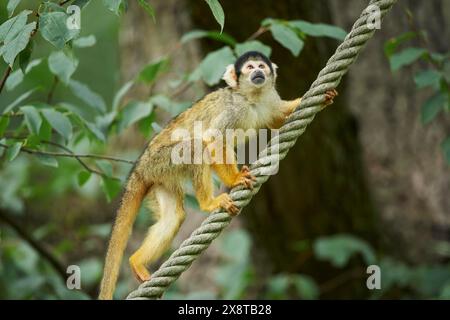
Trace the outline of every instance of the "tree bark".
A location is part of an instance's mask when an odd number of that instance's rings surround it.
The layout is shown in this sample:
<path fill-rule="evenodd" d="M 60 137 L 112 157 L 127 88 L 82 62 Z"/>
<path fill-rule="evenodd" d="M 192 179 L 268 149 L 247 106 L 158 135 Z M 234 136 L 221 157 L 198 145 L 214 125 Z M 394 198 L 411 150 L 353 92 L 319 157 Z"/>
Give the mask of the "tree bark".
<path fill-rule="evenodd" d="M 449 116 L 442 113 L 426 127 L 420 122 L 420 109 L 423 102 L 430 96 L 431 92 L 416 89 L 413 79 L 414 73 L 429 66 L 420 63 L 393 73 L 390 70 L 388 61 L 382 50 L 384 43 L 391 38 L 415 29 L 426 30 L 429 48 L 442 53 L 449 52 L 449 40 L 450 3 L 446 1 L 411 1 L 399 1 L 386 18 L 381 29 L 371 41 L 347 76 L 348 92 L 348 104 L 358 123 L 363 150 L 363 157 L 376 207 L 381 223 L 382 236 L 391 253 L 415 262 L 423 262 L 437 259 L 433 240 L 449 238 L 450 214 L 450 170 L 444 159 L 440 144 L 450 132 Z M 341 2 L 330 1 L 333 18 L 337 24 L 349 28 L 357 15 L 366 4 L 357 1 Z M 408 21 L 406 9 L 412 12 L 414 28 Z M 421 42 L 414 40 L 411 45 L 424 46 Z"/>

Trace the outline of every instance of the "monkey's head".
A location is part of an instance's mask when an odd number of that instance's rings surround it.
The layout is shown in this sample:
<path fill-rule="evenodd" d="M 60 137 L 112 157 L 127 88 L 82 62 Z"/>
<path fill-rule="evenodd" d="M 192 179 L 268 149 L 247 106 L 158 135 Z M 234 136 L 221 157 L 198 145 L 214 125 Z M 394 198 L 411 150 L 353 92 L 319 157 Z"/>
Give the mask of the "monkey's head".
<path fill-rule="evenodd" d="M 262 53 L 257 51 L 249 51 L 239 57 L 234 64 L 227 66 L 226 71 L 223 78 L 230 87 L 234 88 L 239 87 L 243 89 L 259 89 L 268 86 L 273 86 L 275 83 L 277 66 L 271 62 L 269 58 Z"/>

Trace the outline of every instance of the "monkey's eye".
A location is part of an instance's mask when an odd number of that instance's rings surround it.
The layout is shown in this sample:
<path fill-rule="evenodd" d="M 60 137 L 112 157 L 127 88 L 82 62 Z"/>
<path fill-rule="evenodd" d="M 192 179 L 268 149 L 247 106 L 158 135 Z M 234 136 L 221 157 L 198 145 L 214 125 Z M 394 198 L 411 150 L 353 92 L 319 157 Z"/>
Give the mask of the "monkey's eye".
<path fill-rule="evenodd" d="M 265 65 L 264 64 L 260 64 L 259 67 L 260 69 L 264 69 L 265 67 Z"/>
<path fill-rule="evenodd" d="M 254 66 L 250 64 L 247 66 L 247 69 L 251 70 L 254 69 Z"/>

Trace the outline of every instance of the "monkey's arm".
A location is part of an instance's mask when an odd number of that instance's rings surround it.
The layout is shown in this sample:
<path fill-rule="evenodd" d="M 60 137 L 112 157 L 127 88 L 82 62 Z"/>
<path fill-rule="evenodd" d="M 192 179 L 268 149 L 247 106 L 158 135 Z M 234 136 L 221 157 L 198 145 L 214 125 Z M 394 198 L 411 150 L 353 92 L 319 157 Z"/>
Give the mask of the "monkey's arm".
<path fill-rule="evenodd" d="M 293 100 L 283 101 L 281 103 L 279 108 L 281 110 L 285 117 L 289 116 L 300 104 L 301 100 L 301 97 L 298 98 Z"/>
<path fill-rule="evenodd" d="M 275 117 L 269 125 L 269 129 L 276 129 L 280 128 L 283 124 L 286 118 L 299 106 L 301 101 L 301 97 L 296 99 L 286 101 L 282 100 L 279 105 L 280 112 L 279 116 Z M 339 94 L 335 89 L 330 89 L 325 94 L 325 99 L 324 106 L 327 106 L 333 103 L 333 99 Z"/>
<path fill-rule="evenodd" d="M 301 101 L 301 97 L 293 100 L 281 100 L 278 106 L 278 108 L 281 112 L 280 111 L 279 115 L 272 119 L 272 122 L 267 126 L 271 129 L 276 129 L 280 128 L 283 124 L 285 120 L 295 109 L 299 105 Z"/>

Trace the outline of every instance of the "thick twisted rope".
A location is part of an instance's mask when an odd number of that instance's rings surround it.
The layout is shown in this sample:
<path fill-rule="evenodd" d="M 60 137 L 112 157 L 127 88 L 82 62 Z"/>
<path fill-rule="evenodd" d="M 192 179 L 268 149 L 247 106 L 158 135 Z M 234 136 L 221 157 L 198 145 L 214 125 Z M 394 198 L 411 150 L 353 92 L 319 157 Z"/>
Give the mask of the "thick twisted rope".
<path fill-rule="evenodd" d="M 317 78 L 303 97 L 300 104 L 294 113 L 287 119 L 286 123 L 282 126 L 276 139 L 272 139 L 257 161 L 252 164 L 250 171 L 257 179 L 252 190 L 235 187 L 230 191 L 230 195 L 235 204 L 241 209 L 247 205 L 260 188 L 263 183 L 268 180 L 267 170 L 276 169 L 272 166 L 277 165 L 277 156 L 280 160 L 285 157 L 298 138 L 312 121 L 317 113 L 322 110 L 326 91 L 337 87 L 349 67 L 356 59 L 366 42 L 373 36 L 375 29 L 371 29 L 368 22 L 372 22 L 369 16 L 372 12 L 370 7 L 367 7 L 353 26 L 350 32 L 319 74 Z M 150 280 L 142 284 L 134 291 L 129 294 L 127 299 L 155 299 L 161 297 L 164 292 L 191 264 L 229 224 L 232 218 L 223 210 L 218 210 L 206 218 L 198 229 L 196 229 L 152 276 Z M 369 4 L 379 7 L 380 18 L 384 17 L 397 0 L 372 0 Z"/>

